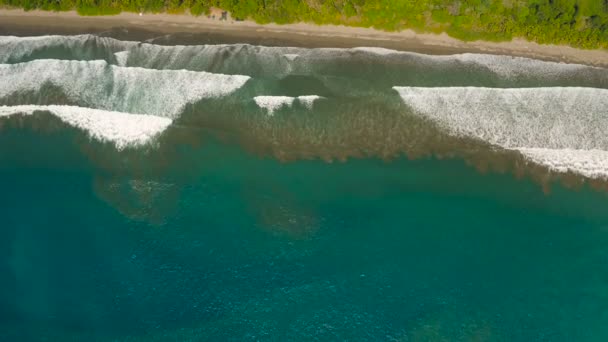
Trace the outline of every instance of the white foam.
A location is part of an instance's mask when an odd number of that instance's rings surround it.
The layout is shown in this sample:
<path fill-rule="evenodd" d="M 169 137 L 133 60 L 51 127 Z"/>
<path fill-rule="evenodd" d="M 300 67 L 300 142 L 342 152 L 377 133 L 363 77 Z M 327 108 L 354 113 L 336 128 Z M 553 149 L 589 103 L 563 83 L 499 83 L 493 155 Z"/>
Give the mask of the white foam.
<path fill-rule="evenodd" d="M 322 97 L 315 95 L 306 95 L 302 96 L 295 97 L 285 96 L 258 96 L 254 97 L 254 100 L 259 107 L 263 109 L 267 110 L 268 115 L 272 116 L 274 112 L 286 106 L 291 107 L 296 100 L 308 109 L 312 109 L 313 105 L 316 100 L 322 99 Z"/>
<path fill-rule="evenodd" d="M 352 49 L 355 51 L 360 51 L 384 56 L 394 54 L 405 53 L 394 50 L 384 48 L 376 47 L 356 47 Z M 404 52 L 408 55 L 410 53 Z"/>
<path fill-rule="evenodd" d="M 119 66 L 126 66 L 127 64 L 128 59 L 129 55 L 129 51 L 121 51 L 114 53 L 115 58 L 118 65 Z"/>
<path fill-rule="evenodd" d="M 85 34 L 85 35 L 66 36 L 52 35 L 27 37 L 5 36 L 0 36 L 0 63 L 6 63 L 10 61 L 21 61 L 25 58 L 40 50 L 60 47 L 72 51 L 86 53 L 88 52 L 80 49 L 90 43 L 92 47 L 106 49 L 110 52 L 124 50 L 138 43 L 130 41 L 122 41 L 111 38 Z"/>
<path fill-rule="evenodd" d="M 401 51 L 375 47 L 358 47 L 353 50 L 391 58 L 412 58 L 424 63 L 441 64 L 450 64 L 455 63 L 467 65 L 475 67 L 482 67 L 504 78 L 528 77 L 531 75 L 550 79 L 562 76 L 567 73 L 577 72 L 585 69 L 606 72 L 605 68 L 594 67 L 578 64 L 544 61 L 523 57 L 519 57 L 500 55 L 468 53 L 448 55 L 429 55 L 411 52 Z M 330 50 L 335 53 L 335 48 Z"/>
<path fill-rule="evenodd" d="M 323 99 L 323 97 L 316 95 L 307 95 L 303 96 L 298 96 L 297 98 L 299 102 L 309 109 L 312 109 L 315 101 L 320 100 L 318 99 Z"/>
<path fill-rule="evenodd" d="M 0 117 L 19 114 L 30 115 L 40 111 L 48 112 L 62 120 L 64 122 L 72 126 L 86 131 L 90 137 L 100 141 L 114 143 L 117 149 L 121 150 L 127 147 L 135 147 L 147 144 L 153 139 L 159 135 L 172 123 L 171 119 L 157 116 L 126 113 L 71 106 L 61 106 L 51 105 L 47 106 L 27 105 L 22 105 L 18 106 L 0 106 Z"/>
<path fill-rule="evenodd" d="M 293 61 L 299 57 L 299 55 L 297 54 L 283 54 L 284 57 L 291 61 Z"/>
<path fill-rule="evenodd" d="M 551 149 L 537 148 L 519 148 L 517 150 L 530 160 L 538 164 L 543 165 L 556 172 L 564 173 L 569 172 L 577 173 L 589 178 L 606 178 L 608 175 L 608 151 L 598 150 Z"/>
<path fill-rule="evenodd" d="M 544 61 L 520 57 L 480 54 L 467 53 L 448 56 L 437 56 L 439 59 L 452 60 L 468 64 L 481 66 L 504 78 L 511 78 L 532 75 L 547 77 L 556 77 L 566 72 L 574 72 L 585 69 L 590 67 L 578 64 L 570 64 Z"/>
<path fill-rule="evenodd" d="M 255 102 L 261 109 L 266 109 L 269 115 L 273 115 L 275 111 L 285 106 L 291 107 L 295 99 L 294 97 L 284 96 L 257 96 L 253 98 Z"/>
<path fill-rule="evenodd" d="M 254 46 L 246 44 L 183 46 L 164 46 L 146 43 L 129 48 L 130 53 L 126 65 L 141 66 L 149 68 L 170 69 L 209 70 L 229 70 L 233 73 L 252 75 L 262 74 L 280 77 L 301 70 L 306 70 L 307 68 L 296 63 L 297 69 L 294 69 L 293 61 L 300 58 L 300 53 L 310 52 L 315 50 L 285 47 L 274 47 Z"/>
<path fill-rule="evenodd" d="M 202 99 L 228 95 L 243 86 L 249 80 L 249 76 L 216 74 L 183 70 L 155 70 L 131 67 L 122 67 L 111 65 L 101 60 L 93 61 L 35 60 L 31 62 L 7 65 L 0 65 L 0 98 L 22 92 L 36 92 L 45 84 L 51 84 L 60 88 L 70 101 L 84 107 L 89 107 L 115 111 L 156 115 L 174 118 L 180 114 L 188 103 L 193 103 Z"/>
<path fill-rule="evenodd" d="M 608 90 L 591 88 L 526 88 L 510 89 L 463 87 L 431 88 L 409 87 L 394 87 L 406 104 L 412 108 L 414 112 L 431 120 L 452 135 L 476 138 L 504 148 L 518 150 L 531 160 L 550 167 L 554 170 L 579 170 L 582 175 L 598 177 L 602 170 L 608 170 L 608 159 L 597 157 L 599 151 L 608 151 Z M 608 177 L 608 173 L 603 173 L 601 177 Z M 586 159 L 585 166 L 581 166 Z"/>
<path fill-rule="evenodd" d="M 352 51 L 369 53 L 382 57 L 412 60 L 421 63 L 448 66 L 453 63 L 484 68 L 502 77 L 508 78 L 533 75 L 537 77 L 552 78 L 585 69 L 606 72 L 606 69 L 575 64 L 541 61 L 528 58 L 472 53 L 438 56 L 373 47 L 359 47 L 351 49 L 325 48 L 311 49 L 288 47 L 274 47 L 254 46 L 246 44 L 236 44 L 185 46 L 168 46 L 117 40 L 110 38 L 91 35 L 78 35 L 80 36 L 0 37 L 0 63 L 5 63 L 10 60 L 17 61 L 35 51 L 51 47 L 67 47 L 72 51 L 86 50 L 91 47 L 97 48 L 100 46 L 111 54 L 120 51 L 130 51 L 126 59 L 124 53 L 119 61 L 123 65 L 133 65 L 146 67 L 179 69 L 183 68 L 197 70 L 214 70 L 217 66 L 217 58 L 221 55 L 222 65 L 228 65 L 242 73 L 248 73 L 248 70 L 260 70 L 278 75 L 304 70 L 315 65 L 300 65 L 296 71 L 290 64 L 295 58 L 313 61 L 352 56 Z"/>

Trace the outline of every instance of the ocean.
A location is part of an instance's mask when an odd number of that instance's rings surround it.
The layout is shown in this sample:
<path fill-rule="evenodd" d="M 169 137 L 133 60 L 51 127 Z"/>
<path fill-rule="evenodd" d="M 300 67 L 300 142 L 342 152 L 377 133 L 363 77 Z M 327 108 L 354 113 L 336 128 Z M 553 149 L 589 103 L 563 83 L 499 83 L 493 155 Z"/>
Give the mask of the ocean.
<path fill-rule="evenodd" d="M 355 49 L 267 47 L 243 44 L 167 45 L 172 40 L 137 42 L 95 35 L 0 38 L 0 341 L 608 341 L 608 69 L 506 56 L 468 54 L 436 56 L 374 48 Z"/>

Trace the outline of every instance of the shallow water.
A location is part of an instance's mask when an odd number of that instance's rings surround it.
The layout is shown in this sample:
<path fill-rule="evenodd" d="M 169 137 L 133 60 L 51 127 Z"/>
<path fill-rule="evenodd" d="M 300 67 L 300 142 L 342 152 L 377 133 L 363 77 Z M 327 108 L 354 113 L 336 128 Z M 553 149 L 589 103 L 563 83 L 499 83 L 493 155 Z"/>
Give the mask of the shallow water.
<path fill-rule="evenodd" d="M 0 338 L 7 341 L 39 340 L 164 341 L 205 340 L 604 341 L 608 338 L 608 193 L 586 185 L 603 184 L 603 159 L 583 159 L 583 164 L 600 171 L 590 176 L 559 154 L 570 173 L 564 175 L 514 148 L 603 151 L 607 148 L 601 133 L 608 116 L 603 97 L 589 105 L 587 98 L 608 88 L 608 70 L 495 56 L 463 55 L 451 57 L 396 53 L 384 50 L 266 48 L 246 45 L 170 47 L 87 36 L 31 38 L 0 37 Z M 426 101 L 404 99 L 392 87 L 409 87 L 426 95 L 444 89 L 463 92 L 461 87 L 479 87 L 456 102 L 444 91 Z M 543 102 L 554 106 L 545 112 L 530 92 L 544 93 Z M 495 94 L 523 92 L 516 103 Z M 487 90 L 488 88 L 526 88 L 527 90 Z M 573 117 L 582 106 L 592 111 Z M 520 129 L 534 129 L 536 140 Z"/>

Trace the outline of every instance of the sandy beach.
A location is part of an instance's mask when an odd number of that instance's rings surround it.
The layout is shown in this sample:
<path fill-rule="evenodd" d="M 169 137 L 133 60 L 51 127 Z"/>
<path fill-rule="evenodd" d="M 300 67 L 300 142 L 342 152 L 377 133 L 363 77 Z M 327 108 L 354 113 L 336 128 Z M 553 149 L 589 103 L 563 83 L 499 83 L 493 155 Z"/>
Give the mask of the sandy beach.
<path fill-rule="evenodd" d="M 608 50 L 584 50 L 566 46 L 542 45 L 520 39 L 499 43 L 482 41 L 468 42 L 459 41 L 445 34 L 423 34 L 408 30 L 397 32 L 387 32 L 370 29 L 328 25 L 320 26 L 302 23 L 285 25 L 268 24 L 261 25 L 251 21 L 235 21 L 231 19 L 222 21 L 204 16 L 196 17 L 188 15 L 123 13 L 115 16 L 83 17 L 74 12 L 64 12 L 26 11 L 15 9 L 1 9 L 0 14 L 0 35 L 14 35 L 23 36 L 32 35 L 98 33 L 140 40 L 156 39 L 162 41 L 162 37 L 171 34 L 172 44 L 203 43 L 246 43 L 271 46 L 328 47 L 358 47 L 363 46 L 378 47 L 432 54 L 451 54 L 469 52 L 518 56 L 571 63 L 608 67 Z"/>

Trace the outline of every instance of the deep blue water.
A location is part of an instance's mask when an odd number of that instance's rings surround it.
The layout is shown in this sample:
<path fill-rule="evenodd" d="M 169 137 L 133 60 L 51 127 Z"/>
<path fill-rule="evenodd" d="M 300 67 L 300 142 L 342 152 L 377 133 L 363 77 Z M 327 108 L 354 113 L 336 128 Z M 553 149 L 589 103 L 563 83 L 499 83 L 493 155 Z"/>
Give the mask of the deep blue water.
<path fill-rule="evenodd" d="M 101 172 L 70 143 L 71 134 L 57 134 L 44 140 L 48 152 L 58 157 L 27 164 L 3 154 L 0 172 L 2 219 L 2 330 L 9 340 L 63 340 L 73 338 L 156 340 L 440 340 L 603 340 L 607 335 L 605 322 L 608 250 L 607 195 L 587 190 L 571 191 L 555 185 L 549 195 L 529 179 L 517 180 L 511 175 L 481 174 L 459 161 L 397 160 L 390 162 L 368 159 L 329 164 L 321 161 L 282 162 L 245 153 L 235 146 L 209 142 L 206 147 L 182 151 L 197 176 L 170 175 L 172 188 L 137 192 L 128 186 L 130 179 Z M 24 154 L 30 147 L 27 140 L 41 140 L 20 132 L 11 149 Z M 159 188 L 162 179 L 141 180 Z"/>

